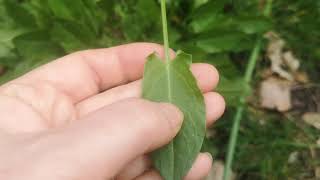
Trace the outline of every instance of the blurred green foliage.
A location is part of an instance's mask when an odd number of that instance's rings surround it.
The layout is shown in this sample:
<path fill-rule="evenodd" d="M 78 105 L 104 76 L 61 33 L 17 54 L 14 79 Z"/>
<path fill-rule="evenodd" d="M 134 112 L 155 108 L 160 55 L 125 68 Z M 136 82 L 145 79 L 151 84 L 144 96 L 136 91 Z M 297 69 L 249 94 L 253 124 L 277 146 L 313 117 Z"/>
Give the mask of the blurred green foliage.
<path fill-rule="evenodd" d="M 218 89 L 225 97 L 229 106 L 228 111 L 224 117 L 215 128 L 218 133 L 217 137 L 205 144 L 205 150 L 217 153 L 217 157 L 224 158 L 227 138 L 231 126 L 230 117 L 233 113 L 233 108 L 239 104 L 238 100 L 241 95 L 249 93 L 252 87 L 244 82 L 242 78 L 246 62 L 256 39 L 268 31 L 274 31 L 280 34 L 287 42 L 287 48 L 293 49 L 295 54 L 303 61 L 302 66 L 312 75 L 313 79 L 319 81 L 320 71 L 320 0 L 287 0 L 275 1 L 272 10 L 272 16 L 268 18 L 262 16 L 265 0 L 252 0 L 248 1 L 234 0 L 168 0 L 169 33 L 170 44 L 173 49 L 181 49 L 192 54 L 195 62 L 205 62 L 213 64 L 218 68 L 221 74 L 221 82 Z M 0 65 L 4 66 L 6 70 L 0 81 L 4 82 L 28 71 L 37 66 L 64 55 L 79 50 L 95 48 L 102 48 L 137 41 L 145 41 L 162 43 L 162 33 L 160 17 L 160 8 L 158 0 L 0 0 Z M 279 117 L 262 116 L 270 120 L 267 125 L 262 125 L 254 120 L 263 117 L 257 117 L 250 113 L 246 113 L 247 117 L 243 122 L 234 168 L 239 175 L 239 179 L 284 179 L 292 170 L 287 163 L 289 152 L 307 149 L 276 143 L 280 141 L 289 144 L 296 141 L 295 137 L 301 132 L 288 121 L 279 122 Z M 314 136 L 315 131 L 308 131 L 309 136 Z M 292 173 L 293 179 L 296 173 Z"/>

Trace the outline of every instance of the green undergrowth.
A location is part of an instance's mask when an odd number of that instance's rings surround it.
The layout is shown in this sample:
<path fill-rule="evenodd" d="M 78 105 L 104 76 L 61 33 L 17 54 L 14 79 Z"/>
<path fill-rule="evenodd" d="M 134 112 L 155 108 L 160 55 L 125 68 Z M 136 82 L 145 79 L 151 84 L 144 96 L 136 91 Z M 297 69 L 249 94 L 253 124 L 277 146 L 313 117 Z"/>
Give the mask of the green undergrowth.
<path fill-rule="evenodd" d="M 249 108 L 246 112 L 243 118 L 239 133 L 238 145 L 235 151 L 235 159 L 233 165 L 233 171 L 236 173 L 237 179 L 265 179 L 269 180 L 296 179 L 315 179 L 314 172 L 315 167 L 319 165 L 320 159 L 312 157 L 311 150 L 316 144 L 317 139 L 320 135 L 319 131 L 304 124 L 302 120 L 285 117 L 273 112 L 265 112 L 259 111 Z M 230 129 L 232 122 L 229 120 L 233 118 L 234 113 L 234 109 L 229 109 L 226 114 L 215 126 L 213 134 L 218 136 L 211 138 L 215 148 L 215 156 L 219 159 L 224 159 L 227 150 L 227 146 L 220 146 L 228 141 Z M 294 162 L 289 162 L 296 152 L 298 154 Z M 314 151 L 320 151 L 318 146 Z"/>
<path fill-rule="evenodd" d="M 307 72 L 314 83 L 319 83 L 320 71 L 320 2 L 315 0 L 275 0 L 272 7 L 272 12 L 269 18 L 263 16 L 263 10 L 265 6 L 265 0 L 242 1 L 238 0 L 167 0 L 170 46 L 174 49 L 181 49 L 193 55 L 193 59 L 197 62 L 204 62 L 216 65 L 221 75 L 220 84 L 216 90 L 224 95 L 228 106 L 226 114 L 213 128 L 213 136 L 205 141 L 204 150 L 212 152 L 217 159 L 225 160 L 228 142 L 236 107 L 240 104 L 239 97 L 253 94 L 257 90 L 262 68 L 266 68 L 268 64 L 265 57 L 267 40 L 263 38 L 262 51 L 259 56 L 259 63 L 252 77 L 254 84 L 246 84 L 243 78 L 247 63 L 257 38 L 269 31 L 274 31 L 287 41 L 286 49 L 290 49 L 302 62 L 302 70 Z M 159 1 L 154 0 L 5 0 L 0 0 L 0 65 L 5 67 L 5 73 L 0 78 L 2 83 L 29 71 L 33 68 L 66 54 L 81 50 L 87 49 L 108 47 L 131 42 L 144 41 L 162 43 L 162 32 Z M 237 175 L 237 179 L 289 179 L 306 179 L 314 177 L 314 169 L 320 162 L 310 152 L 320 135 L 317 130 L 304 124 L 299 116 L 290 117 L 275 112 L 263 111 L 256 106 L 245 104 L 244 118 L 241 123 L 232 169 Z M 292 163 L 288 162 L 289 156 L 298 151 L 298 159 Z"/>

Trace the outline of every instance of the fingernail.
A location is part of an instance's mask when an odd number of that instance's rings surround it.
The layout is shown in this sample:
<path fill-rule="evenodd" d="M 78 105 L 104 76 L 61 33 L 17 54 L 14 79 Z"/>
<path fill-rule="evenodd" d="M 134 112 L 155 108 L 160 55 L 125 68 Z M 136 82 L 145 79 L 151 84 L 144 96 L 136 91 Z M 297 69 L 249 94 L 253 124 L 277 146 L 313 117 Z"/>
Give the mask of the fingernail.
<path fill-rule="evenodd" d="M 203 153 L 212 160 L 210 161 L 213 161 L 213 157 L 211 153 L 207 152 Z"/>

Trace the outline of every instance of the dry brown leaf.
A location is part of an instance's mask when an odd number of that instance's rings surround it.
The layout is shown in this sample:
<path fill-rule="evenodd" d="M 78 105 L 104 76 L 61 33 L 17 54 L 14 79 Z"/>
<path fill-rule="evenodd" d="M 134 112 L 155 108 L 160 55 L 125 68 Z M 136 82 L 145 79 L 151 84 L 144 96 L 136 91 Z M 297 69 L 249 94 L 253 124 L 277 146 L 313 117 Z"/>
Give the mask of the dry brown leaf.
<path fill-rule="evenodd" d="M 309 113 L 305 113 L 302 118 L 304 121 L 305 122 L 310 125 L 320 130 L 320 113 L 315 113 L 307 112 Z"/>
<path fill-rule="evenodd" d="M 268 57 L 271 61 L 271 70 L 276 73 L 281 77 L 291 81 L 293 80 L 293 76 L 288 72 L 282 68 L 283 62 L 283 49 L 285 45 L 285 41 L 280 38 L 277 34 L 271 32 L 267 34 L 267 38 L 271 41 L 270 42 L 267 49 L 267 55 Z"/>
<path fill-rule="evenodd" d="M 308 83 L 309 82 L 309 78 L 307 73 L 305 72 L 301 72 L 297 71 L 294 75 L 296 81 L 302 83 Z"/>
<path fill-rule="evenodd" d="M 269 78 L 261 83 L 260 94 L 260 102 L 262 107 L 264 108 L 271 109 L 275 109 L 281 112 L 284 112 L 290 110 L 292 106 L 291 101 L 291 83 L 287 81 L 274 78 Z"/>
<path fill-rule="evenodd" d="M 290 69 L 290 70 L 294 72 L 298 70 L 300 66 L 300 61 L 295 57 L 294 56 L 292 52 L 290 51 L 288 51 L 283 54 L 283 59 L 286 64 Z"/>
<path fill-rule="evenodd" d="M 316 179 L 320 179 L 320 167 L 318 167 L 320 166 L 316 167 L 315 171 L 315 175 Z"/>
<path fill-rule="evenodd" d="M 212 167 L 211 171 L 209 175 L 206 179 L 207 180 L 223 180 L 224 167 L 224 163 L 221 161 L 215 161 L 212 166 Z M 230 180 L 234 180 L 235 179 L 235 175 L 232 171 L 231 173 Z"/>
<path fill-rule="evenodd" d="M 299 152 L 297 151 L 293 151 L 295 152 L 290 153 L 288 160 L 289 165 L 290 164 L 294 164 L 293 163 L 297 162 L 299 156 Z"/>
<path fill-rule="evenodd" d="M 263 77 L 261 78 L 266 79 L 272 76 L 273 75 L 273 71 L 269 68 L 267 69 L 265 69 L 260 72 L 260 77 Z"/>
<path fill-rule="evenodd" d="M 267 57 L 270 59 L 271 63 L 271 70 L 275 73 L 279 75 L 281 77 L 290 81 L 294 81 L 294 77 L 292 73 L 294 73 L 299 69 L 300 65 L 300 61 L 293 55 L 292 51 L 284 51 L 285 44 L 286 44 L 284 40 L 280 38 L 277 34 L 273 32 L 270 32 L 266 34 L 266 38 L 268 38 L 270 42 L 269 43 L 267 50 Z M 284 69 L 286 66 L 289 70 Z"/>

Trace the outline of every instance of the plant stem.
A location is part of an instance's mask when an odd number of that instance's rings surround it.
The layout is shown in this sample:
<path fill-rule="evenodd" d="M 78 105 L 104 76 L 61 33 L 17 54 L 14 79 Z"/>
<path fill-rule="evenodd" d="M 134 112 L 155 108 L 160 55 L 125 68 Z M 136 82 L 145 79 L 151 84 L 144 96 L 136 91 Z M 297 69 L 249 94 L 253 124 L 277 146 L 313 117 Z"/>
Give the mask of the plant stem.
<path fill-rule="evenodd" d="M 224 171 L 224 180 L 228 180 L 230 176 L 230 172 L 233 161 L 235 148 L 236 146 L 240 124 L 244 110 L 245 98 L 243 95 L 240 99 L 241 105 L 237 108 L 231 133 L 231 136 L 229 142 L 227 156 L 226 165 Z M 245 79 L 245 83 L 250 83 L 252 78 L 252 76 L 257 60 L 258 59 L 260 50 L 261 50 L 262 40 L 263 39 L 259 38 L 256 43 L 251 55 L 247 68 L 244 79 Z"/>
<path fill-rule="evenodd" d="M 224 170 L 224 175 L 223 179 L 225 180 L 229 180 L 230 176 L 230 173 L 233 162 L 234 154 L 237 142 L 239 131 L 240 124 L 244 110 L 244 106 L 246 97 L 241 95 L 240 99 L 241 105 L 237 108 L 236 113 L 234 117 L 234 120 L 230 138 L 228 148 L 226 164 Z M 250 57 L 246 70 L 244 78 L 245 83 L 251 83 L 252 77 L 262 46 L 262 37 L 259 37 L 256 42 L 254 48 L 251 53 Z M 264 14 L 265 16 L 269 16 L 271 12 L 272 6 L 272 1 L 274 0 L 268 0 L 265 9 Z"/>
<path fill-rule="evenodd" d="M 165 59 L 168 64 L 170 60 L 169 47 L 169 43 L 168 32 L 167 23 L 166 6 L 166 0 L 161 0 L 161 15 L 162 19 L 163 33 L 164 42 L 165 54 Z"/>

